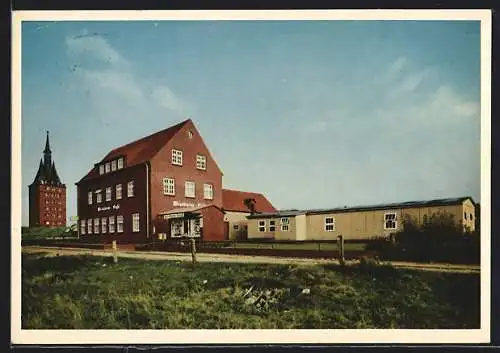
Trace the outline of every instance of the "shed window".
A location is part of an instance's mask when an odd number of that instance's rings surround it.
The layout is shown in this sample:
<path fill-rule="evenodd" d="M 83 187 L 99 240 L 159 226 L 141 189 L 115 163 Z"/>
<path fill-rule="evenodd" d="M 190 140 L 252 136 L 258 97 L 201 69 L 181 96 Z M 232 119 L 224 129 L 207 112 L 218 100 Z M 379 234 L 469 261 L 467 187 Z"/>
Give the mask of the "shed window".
<path fill-rule="evenodd" d="M 384 216 L 384 229 L 397 229 L 397 220 L 396 213 L 386 213 Z"/>
<path fill-rule="evenodd" d="M 281 231 L 289 231 L 289 218 L 281 218 L 280 222 L 281 224 Z"/>
<path fill-rule="evenodd" d="M 266 222 L 265 220 L 261 220 L 260 222 L 259 220 L 259 232 L 265 232 L 266 230 Z"/>
<path fill-rule="evenodd" d="M 334 217 L 325 217 L 324 221 L 325 223 L 325 231 L 335 231 L 335 221 Z"/>

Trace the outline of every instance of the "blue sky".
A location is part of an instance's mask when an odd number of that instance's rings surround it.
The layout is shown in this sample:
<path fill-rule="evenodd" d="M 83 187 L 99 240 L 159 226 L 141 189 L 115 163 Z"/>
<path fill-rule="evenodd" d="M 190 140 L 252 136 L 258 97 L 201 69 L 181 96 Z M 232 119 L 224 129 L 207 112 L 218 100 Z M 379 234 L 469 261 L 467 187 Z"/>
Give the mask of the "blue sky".
<path fill-rule="evenodd" d="M 50 130 L 53 155 L 60 177 L 67 186 L 67 218 L 76 214 L 76 182 L 111 149 L 191 117 L 223 170 L 225 187 L 264 193 L 277 208 L 319 208 L 469 195 L 480 202 L 480 22 L 452 21 L 131 21 L 116 22 L 90 21 L 64 22 L 23 22 L 22 30 L 22 224 L 28 224 L 28 185 L 33 181 L 44 146 L 46 130 Z"/>

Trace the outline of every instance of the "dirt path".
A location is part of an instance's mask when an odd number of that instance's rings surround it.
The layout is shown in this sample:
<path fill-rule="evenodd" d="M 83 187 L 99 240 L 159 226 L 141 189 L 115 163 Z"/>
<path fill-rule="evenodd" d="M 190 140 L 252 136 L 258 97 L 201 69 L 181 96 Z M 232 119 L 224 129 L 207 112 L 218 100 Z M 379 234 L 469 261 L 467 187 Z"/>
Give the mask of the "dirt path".
<path fill-rule="evenodd" d="M 277 264 L 293 264 L 306 265 L 329 264 L 339 264 L 338 260 L 333 259 L 286 258 L 282 257 L 256 256 L 219 254 L 209 253 L 197 253 L 197 261 L 202 262 L 246 263 Z M 26 246 L 21 249 L 25 253 L 45 253 L 49 256 L 70 255 L 86 255 L 108 257 L 112 257 L 113 253 L 109 250 L 86 249 L 34 246 Z M 404 262 L 392 262 L 391 264 L 395 267 L 417 269 L 430 271 L 453 272 L 480 273 L 480 265 L 431 264 Z M 119 251 L 119 258 L 132 258 L 150 260 L 191 261 L 191 254 L 185 253 L 144 251 Z M 348 263 L 354 263 L 357 261 L 348 261 Z"/>

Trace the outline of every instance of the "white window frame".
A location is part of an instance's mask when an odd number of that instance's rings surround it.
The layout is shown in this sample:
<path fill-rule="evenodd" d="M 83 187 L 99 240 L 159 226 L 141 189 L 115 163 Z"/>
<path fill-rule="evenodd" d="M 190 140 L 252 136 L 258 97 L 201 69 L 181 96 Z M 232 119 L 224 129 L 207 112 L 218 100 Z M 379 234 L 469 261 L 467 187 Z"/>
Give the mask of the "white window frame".
<path fill-rule="evenodd" d="M 102 192 L 100 189 L 95 191 L 96 195 L 96 203 L 101 203 L 102 201 Z"/>
<path fill-rule="evenodd" d="M 99 165 L 99 175 L 100 175 L 104 174 L 105 170 L 104 169 L 104 165 L 100 164 L 102 165 Z"/>
<path fill-rule="evenodd" d="M 117 163 L 117 169 L 123 169 L 124 165 L 124 161 L 123 157 L 119 157 L 121 158 L 118 158 Z"/>
<path fill-rule="evenodd" d="M 335 217 L 331 216 L 325 216 L 324 219 L 324 231 L 329 232 L 334 232 L 336 228 L 336 226 Z"/>
<path fill-rule="evenodd" d="M 102 217 L 101 220 L 101 232 L 102 234 L 106 234 L 107 232 L 107 217 Z"/>
<path fill-rule="evenodd" d="M 213 189 L 213 184 L 206 183 L 205 185 L 204 183 L 204 199 L 209 200 L 213 200 L 213 196 L 214 192 L 213 193 L 214 187 Z"/>
<path fill-rule="evenodd" d="M 106 187 L 105 192 L 105 197 L 106 201 L 111 201 L 112 197 L 112 192 L 111 187 Z"/>
<path fill-rule="evenodd" d="M 115 196 L 116 200 L 118 200 L 122 199 L 122 184 L 116 184 L 115 191 Z"/>
<path fill-rule="evenodd" d="M 282 217 L 280 220 L 280 225 L 281 231 L 289 231 L 289 218 L 287 217 Z"/>
<path fill-rule="evenodd" d="M 117 232 L 118 233 L 123 233 L 123 222 L 124 220 L 122 215 L 118 215 L 116 221 L 117 230 L 116 228 Z"/>
<path fill-rule="evenodd" d="M 132 215 L 132 232 L 136 233 L 140 231 L 140 217 L 139 213 L 135 213 L 133 214 Z"/>
<path fill-rule="evenodd" d="M 134 181 L 132 180 L 127 183 L 127 197 L 134 197 Z"/>
<path fill-rule="evenodd" d="M 87 222 L 87 234 L 93 234 L 93 230 L 92 219 L 88 219 Z"/>
<path fill-rule="evenodd" d="M 100 234 L 100 220 L 99 218 L 95 218 L 94 221 L 94 234 Z"/>
<path fill-rule="evenodd" d="M 384 230 L 396 230 L 398 225 L 397 218 L 397 213 L 395 212 L 388 212 L 384 213 Z M 394 223 L 394 227 L 387 227 L 388 222 L 392 222 Z M 392 216 L 393 214 L 394 218 L 395 219 L 388 219 L 388 216 Z"/>
<path fill-rule="evenodd" d="M 109 228 L 109 233 L 115 233 L 115 216 L 109 216 L 109 224 L 108 222 Z"/>
<path fill-rule="evenodd" d="M 258 223 L 258 231 L 261 232 L 266 232 L 266 221 L 264 220 L 259 220 Z"/>
<path fill-rule="evenodd" d="M 185 181 L 185 197 L 188 198 L 195 198 L 196 196 L 196 185 L 194 181 Z M 188 193 L 188 191 L 192 191 L 192 193 Z M 189 185 L 190 187 L 187 186 Z M 192 189 L 191 187 L 192 185 Z"/>
<path fill-rule="evenodd" d="M 105 165 L 105 173 L 109 173 L 111 168 L 110 167 L 110 162 L 106 162 Z"/>
<path fill-rule="evenodd" d="M 86 233 L 86 227 L 87 225 L 86 220 L 81 220 L 80 223 L 80 233 L 81 235 L 85 235 Z"/>
<path fill-rule="evenodd" d="M 206 170 L 207 168 L 207 160 L 206 156 L 201 154 L 197 154 L 196 159 L 196 168 L 200 170 Z"/>
<path fill-rule="evenodd" d="M 165 177 L 167 178 L 163 178 L 163 193 L 164 195 L 168 195 L 175 196 L 175 179 L 173 178 Z"/>
<path fill-rule="evenodd" d="M 93 193 L 94 192 L 90 191 L 88 193 L 88 205 L 92 205 L 93 201 Z"/>
<path fill-rule="evenodd" d="M 274 220 L 270 220 L 269 223 L 269 231 L 272 232 L 276 231 L 276 221 Z"/>
<path fill-rule="evenodd" d="M 112 160 L 111 163 L 111 170 L 112 172 L 116 171 L 117 167 L 117 162 L 116 160 Z"/>
<path fill-rule="evenodd" d="M 172 149 L 171 162 L 173 165 L 177 165 L 182 166 L 183 164 L 183 151 L 175 149 Z"/>

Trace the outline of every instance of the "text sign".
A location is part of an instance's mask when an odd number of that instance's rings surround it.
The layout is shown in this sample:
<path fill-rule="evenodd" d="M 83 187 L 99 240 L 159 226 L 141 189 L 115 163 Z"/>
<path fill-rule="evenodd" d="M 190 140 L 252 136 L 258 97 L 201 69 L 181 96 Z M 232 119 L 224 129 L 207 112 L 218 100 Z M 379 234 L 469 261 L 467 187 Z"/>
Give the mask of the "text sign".
<path fill-rule="evenodd" d="M 173 214 L 169 214 L 164 216 L 164 219 L 182 218 L 184 217 L 184 213 L 175 213 Z"/>
<path fill-rule="evenodd" d="M 176 207 L 203 207 L 206 205 L 203 203 L 194 203 L 179 201 L 173 201 L 173 206 Z"/>

